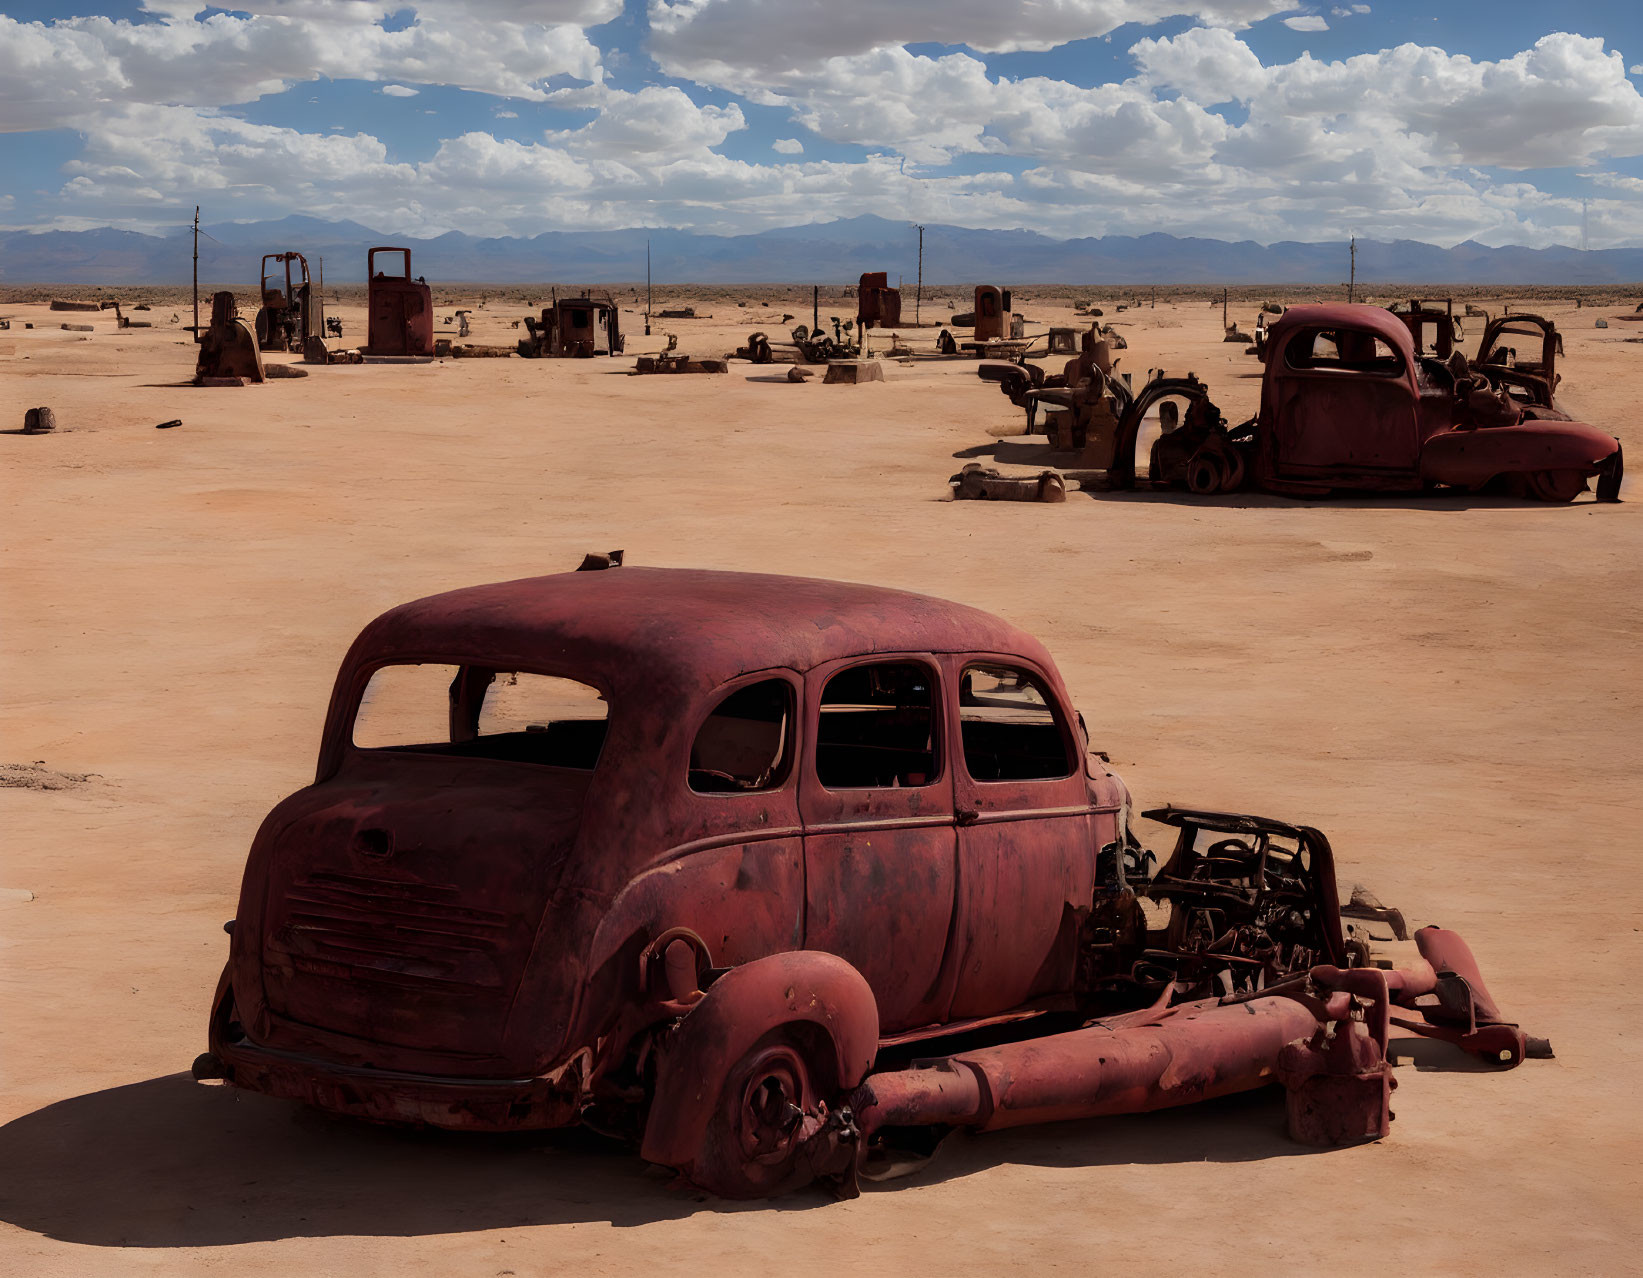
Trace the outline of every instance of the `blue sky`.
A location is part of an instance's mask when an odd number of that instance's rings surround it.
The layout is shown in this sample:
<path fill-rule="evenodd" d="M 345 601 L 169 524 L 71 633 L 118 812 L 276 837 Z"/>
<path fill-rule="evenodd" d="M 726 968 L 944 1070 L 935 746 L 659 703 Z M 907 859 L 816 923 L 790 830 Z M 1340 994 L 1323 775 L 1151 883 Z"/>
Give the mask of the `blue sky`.
<path fill-rule="evenodd" d="M 1580 243 L 1584 225 L 1594 248 L 1643 241 L 1643 2 L 1433 4 L 1428 0 L 1067 0 L 1033 7 L 976 0 L 262 0 L 236 10 L 183 0 L 0 0 L 0 225 L 164 227 L 185 221 L 197 201 L 214 222 L 308 213 L 408 234 L 532 234 L 552 228 L 671 225 L 731 233 L 871 212 L 932 222 L 1027 228 L 1062 236 L 1155 231 L 1252 239 L 1412 238 L 1442 243 Z"/>

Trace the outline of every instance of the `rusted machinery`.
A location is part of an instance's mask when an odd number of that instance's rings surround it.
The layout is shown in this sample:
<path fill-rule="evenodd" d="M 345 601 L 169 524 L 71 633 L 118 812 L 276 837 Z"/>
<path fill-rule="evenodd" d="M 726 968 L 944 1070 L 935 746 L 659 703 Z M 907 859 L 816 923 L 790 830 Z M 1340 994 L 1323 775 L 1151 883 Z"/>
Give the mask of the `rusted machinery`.
<path fill-rule="evenodd" d="M 977 462 L 966 465 L 949 480 L 955 499 L 971 500 L 1065 502 L 1065 482 L 1055 470 L 1047 469 L 1030 476 L 1005 475 L 996 468 L 984 468 Z"/>
<path fill-rule="evenodd" d="M 195 385 L 236 385 L 264 382 L 265 374 L 255 335 L 250 325 L 238 317 L 234 293 L 226 290 L 213 294 L 210 325 L 202 335 L 198 350 Z"/>
<path fill-rule="evenodd" d="M 304 352 L 309 337 L 319 333 L 320 326 L 311 310 L 313 300 L 308 265 L 303 254 L 294 251 L 263 255 L 260 288 L 260 307 L 255 318 L 255 333 L 260 351 Z"/>
<path fill-rule="evenodd" d="M 858 326 L 863 329 L 879 327 L 893 327 L 900 324 L 901 310 L 901 299 L 899 289 L 889 287 L 887 272 L 871 272 L 860 275 L 858 289 Z"/>
<path fill-rule="evenodd" d="M 369 356 L 433 356 L 433 317 L 430 288 L 423 279 L 411 275 L 411 252 L 409 248 L 380 246 L 368 250 L 368 338 L 364 353 Z M 403 256 L 403 274 L 390 274 L 377 268 L 378 254 L 399 254 Z"/>
<path fill-rule="evenodd" d="M 1128 384 L 1116 375 L 1111 342 L 1101 332 L 1098 322 L 1080 336 L 1081 349 L 1076 357 L 1066 361 L 1060 374 L 1046 374 L 1040 366 L 1023 362 L 984 362 L 977 371 L 981 379 L 1000 382 L 1002 391 L 1027 414 L 1023 434 L 1045 433 L 1058 449 L 1081 449 L 1091 444 L 1110 447 L 1130 398 Z M 1037 416 L 1041 408 L 1045 414 L 1043 430 L 1038 427 Z"/>
<path fill-rule="evenodd" d="M 613 356 L 624 352 L 625 339 L 620 330 L 619 309 L 608 293 L 598 298 L 585 294 L 581 297 L 559 299 L 541 310 L 539 317 L 526 316 L 523 321 L 529 336 L 517 342 L 517 353 L 528 358 L 584 358 L 599 355 Z"/>

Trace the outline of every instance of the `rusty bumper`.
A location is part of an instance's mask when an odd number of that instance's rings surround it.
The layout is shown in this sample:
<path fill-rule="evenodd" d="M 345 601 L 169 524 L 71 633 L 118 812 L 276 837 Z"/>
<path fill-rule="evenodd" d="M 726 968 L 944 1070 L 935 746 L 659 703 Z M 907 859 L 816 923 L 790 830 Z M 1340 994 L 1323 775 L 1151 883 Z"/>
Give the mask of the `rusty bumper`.
<path fill-rule="evenodd" d="M 369 1121 L 484 1132 L 561 1127 L 576 1123 L 580 1107 L 578 1089 L 556 1076 L 508 1079 L 431 1076 L 350 1066 L 259 1046 L 245 1040 L 232 1045 L 224 1044 L 194 1061 L 193 1074 L 198 1080 L 219 1079 L 246 1090 L 311 1105 L 328 1112 Z"/>

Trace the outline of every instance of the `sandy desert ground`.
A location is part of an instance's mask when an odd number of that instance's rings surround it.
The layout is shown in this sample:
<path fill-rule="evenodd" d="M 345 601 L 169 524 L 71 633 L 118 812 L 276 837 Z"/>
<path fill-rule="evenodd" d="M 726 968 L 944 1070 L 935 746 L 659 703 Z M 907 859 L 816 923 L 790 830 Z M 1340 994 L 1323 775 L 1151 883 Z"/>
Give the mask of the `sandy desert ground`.
<path fill-rule="evenodd" d="M 1071 494 L 1063 506 L 950 502 L 945 480 L 967 458 L 1041 465 L 1041 440 L 995 439 L 1017 412 L 966 363 L 887 364 L 883 385 L 796 385 L 742 363 L 727 377 L 627 378 L 630 361 L 449 360 L 417 367 L 337 367 L 241 390 L 188 387 L 195 351 L 160 307 L 149 331 L 15 303 L 0 341 L 4 545 L 1 763 L 18 764 L 0 789 L 0 1273 L 445 1275 L 950 1271 L 1296 1273 L 1367 1267 L 1394 1273 L 1635 1273 L 1643 1237 L 1642 783 L 1643 490 L 1629 480 L 1622 505 L 1551 507 L 1493 498 L 1339 500 Z M 450 587 L 570 568 L 588 551 L 620 547 L 632 562 L 772 571 L 883 583 L 982 605 L 1040 635 L 1057 657 L 1091 727 L 1140 799 L 1259 811 L 1323 827 L 1352 882 L 1469 938 L 1501 1003 L 1558 1054 L 1497 1075 L 1425 1047 L 1403 1056 L 1390 1140 L 1321 1153 L 1288 1142 L 1277 1090 L 1171 1114 L 953 1139 L 924 1173 L 838 1204 L 812 1192 L 765 1205 L 710 1202 L 589 1136 L 497 1141 L 370 1129 L 190 1080 L 250 837 L 268 807 L 308 779 L 334 666 L 358 628 L 386 606 Z M 1563 398 L 1643 460 L 1643 325 L 1548 300 L 1567 335 Z M 1122 368 L 1196 370 L 1233 419 L 1254 410 L 1259 365 L 1220 341 L 1220 310 L 1184 301 L 1116 316 L 1131 341 Z M 780 316 L 713 298 L 713 319 L 670 323 L 684 351 L 717 356 Z M 479 310 L 473 341 L 512 342 L 519 306 Z M 55 407 L 56 436 L 16 435 L 26 406 Z M 1070 322 L 1070 312 L 1023 293 L 1033 321 Z M 630 354 L 661 347 L 630 313 Z M 363 332 L 357 304 L 342 311 L 351 338 Z"/>

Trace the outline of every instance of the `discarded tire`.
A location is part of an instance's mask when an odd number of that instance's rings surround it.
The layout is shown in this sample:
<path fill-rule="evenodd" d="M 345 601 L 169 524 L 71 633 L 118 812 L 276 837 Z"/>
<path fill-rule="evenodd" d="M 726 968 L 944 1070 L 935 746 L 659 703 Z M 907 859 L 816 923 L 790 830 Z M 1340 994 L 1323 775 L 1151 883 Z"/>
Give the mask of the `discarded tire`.
<path fill-rule="evenodd" d="M 48 407 L 39 407 L 26 410 L 23 429 L 25 434 L 38 434 L 51 433 L 56 427 L 54 411 Z"/>
<path fill-rule="evenodd" d="M 1226 477 L 1218 455 L 1206 450 L 1200 450 L 1189 461 L 1186 474 L 1187 485 L 1190 491 L 1199 495 L 1208 495 L 1219 491 Z"/>

